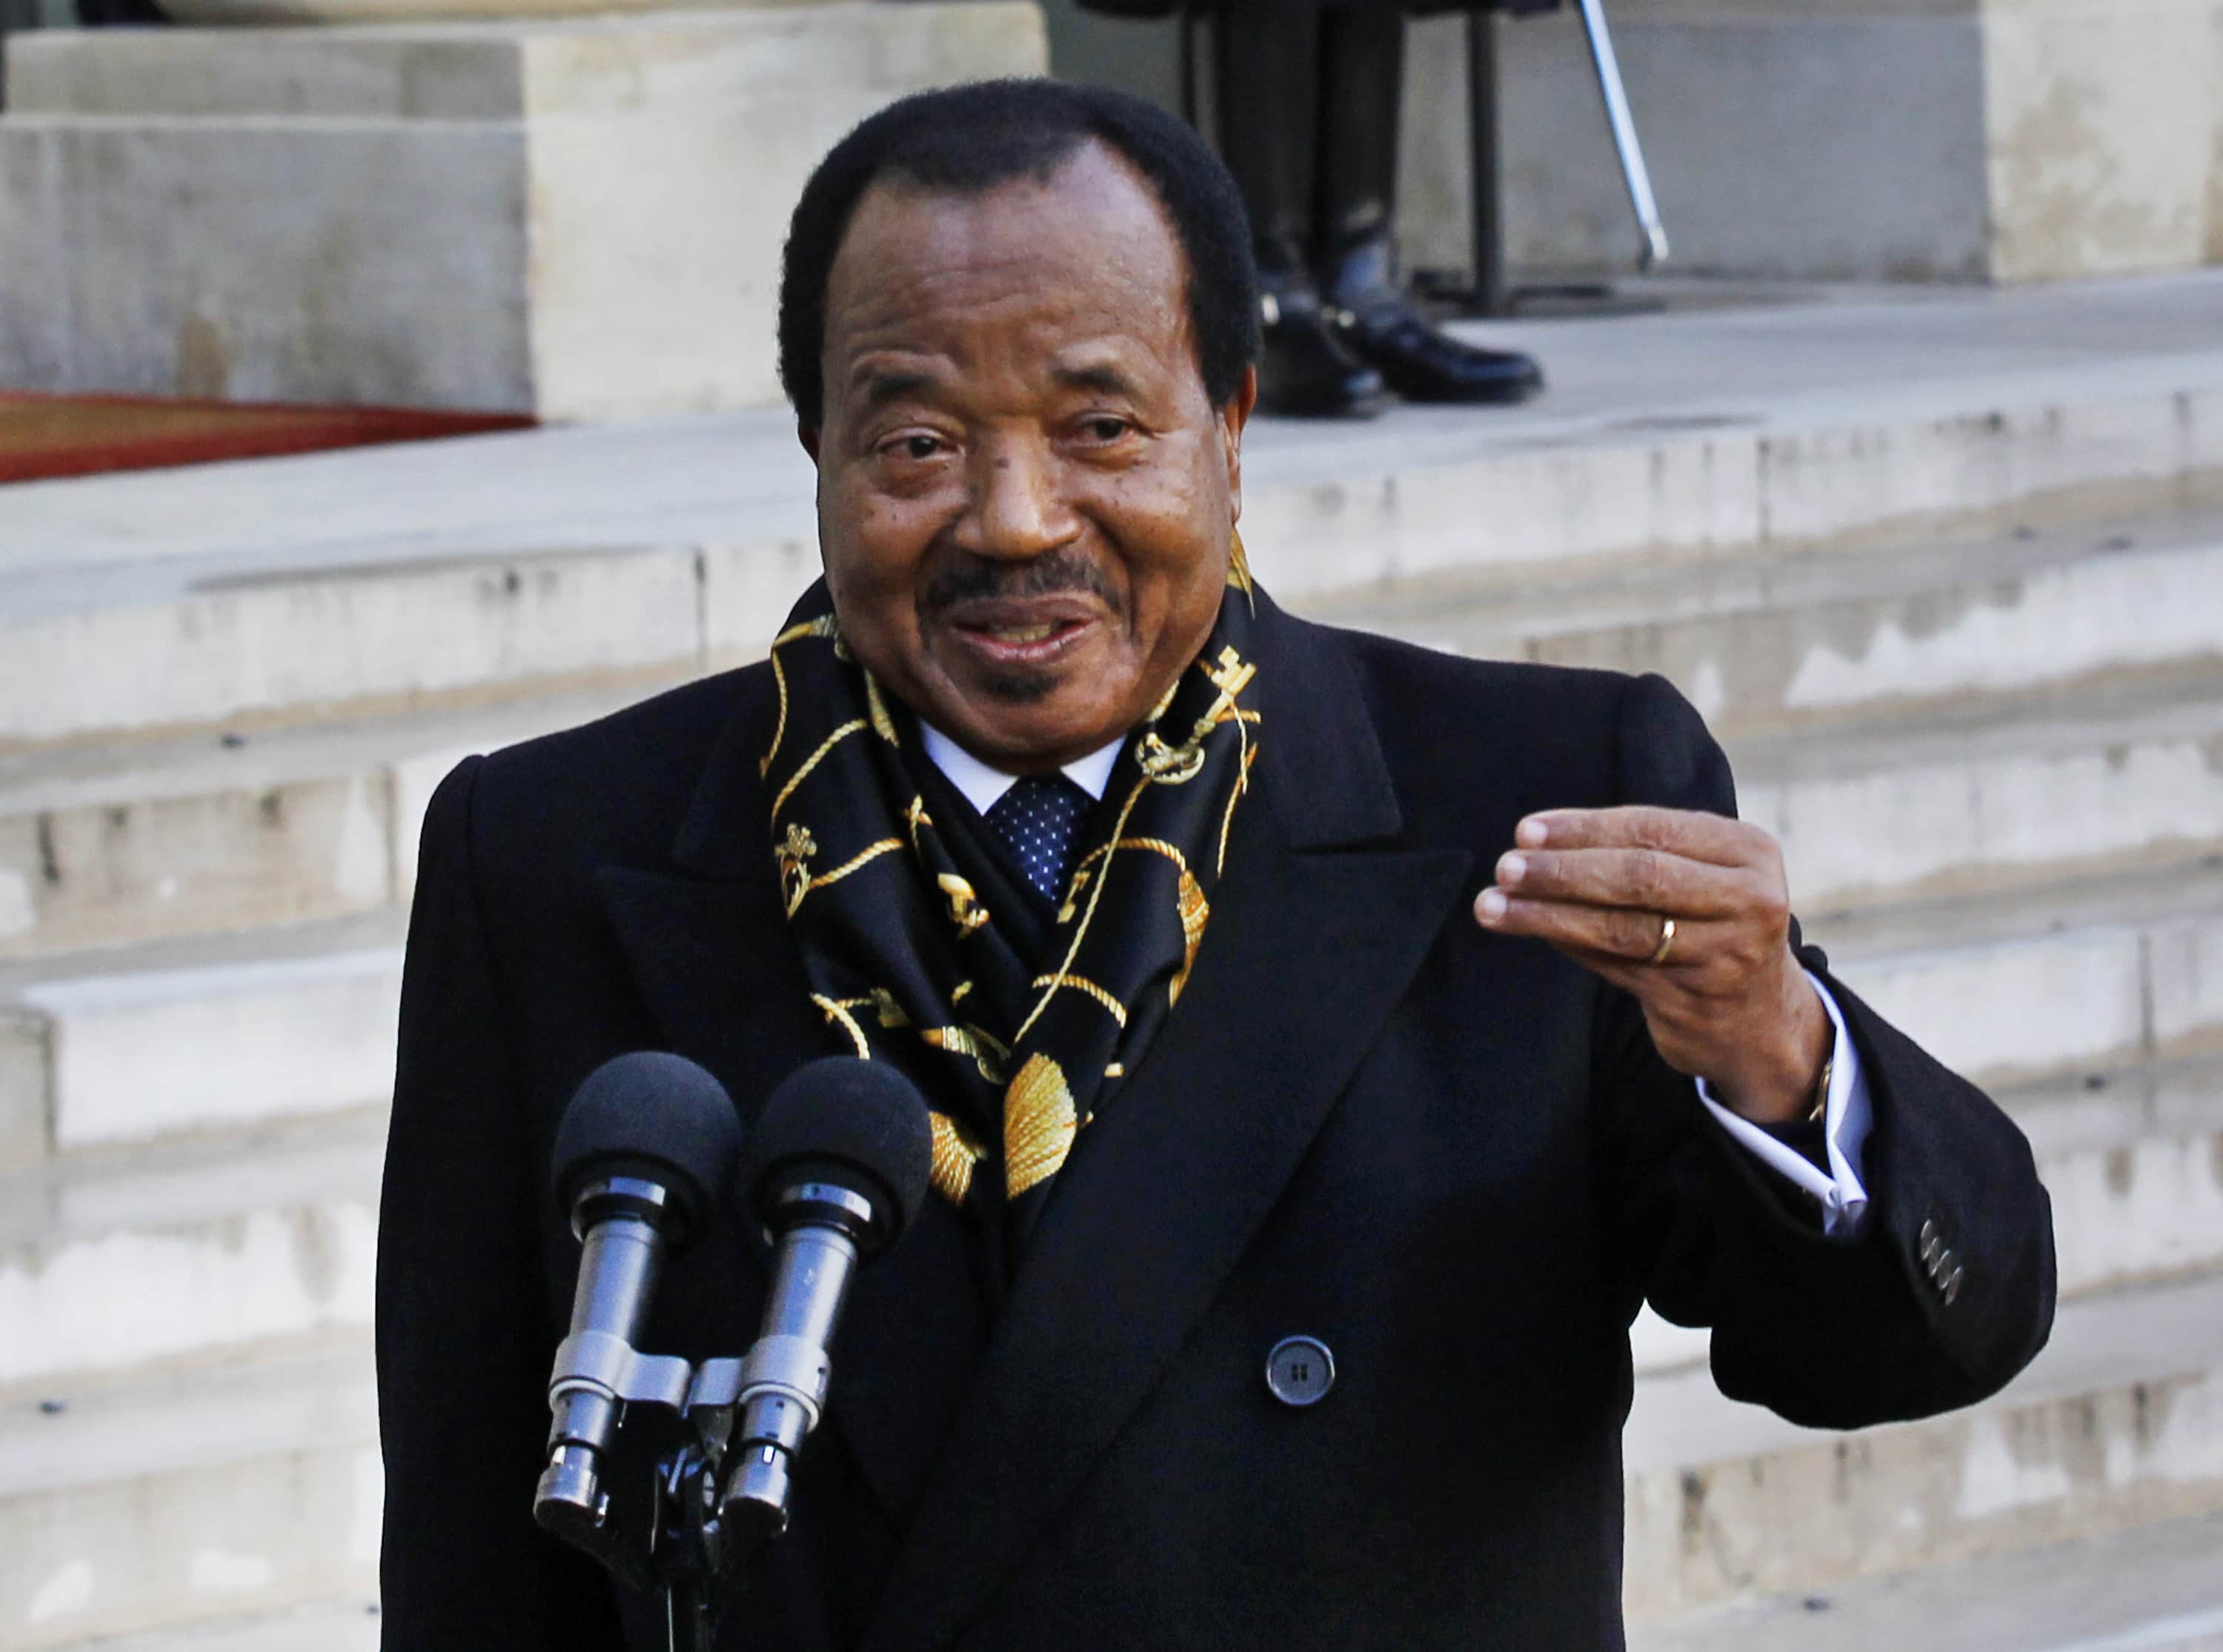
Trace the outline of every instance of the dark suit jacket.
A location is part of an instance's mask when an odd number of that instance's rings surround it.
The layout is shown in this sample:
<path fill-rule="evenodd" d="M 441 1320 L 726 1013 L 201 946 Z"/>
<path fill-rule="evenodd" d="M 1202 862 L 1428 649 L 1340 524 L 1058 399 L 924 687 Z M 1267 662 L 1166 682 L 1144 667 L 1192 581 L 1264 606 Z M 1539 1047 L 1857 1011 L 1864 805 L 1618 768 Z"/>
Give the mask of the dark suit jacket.
<path fill-rule="evenodd" d="M 728 1618 L 724 1645 L 783 1649 L 1524 1649 L 1562 1652 L 1620 1647 L 1621 1429 L 1632 1389 L 1627 1328 L 1640 1301 L 1712 1330 L 1713 1371 L 1724 1391 L 1816 1426 L 1859 1426 L 1968 1404 L 1999 1388 L 2042 1346 L 2054 1302 L 2049 1209 L 2023 1137 L 1993 1105 L 1831 983 L 1861 1050 L 1878 1115 L 1865 1165 L 1874 1203 L 1862 1237 L 1836 1243 L 1704 1115 L 1690 1083 L 1663 1065 L 1631 1001 L 1540 945 L 1481 933 L 1467 908 L 1525 812 L 1635 800 L 1730 811 L 1727 764 L 1690 707 L 1661 680 L 1465 661 L 1296 621 L 1261 605 L 1264 746 L 1193 980 L 1148 1059 L 1080 1140 L 992 1323 L 954 1210 L 933 1199 L 910 1235 L 863 1273 L 836 1346 L 828 1422 L 804 1450 L 797 1523 Z M 431 807 L 410 946 L 379 1266 L 379 1361 L 388 1493 L 383 1571 L 387 1647 L 477 1652 L 661 1647 L 656 1618 L 532 1526 L 550 1356 L 566 1318 L 578 1254 L 545 1189 L 552 1132 L 574 1086 L 604 1058 L 637 1046 L 677 1049 L 717 1073 L 747 1121 L 783 1074 L 836 1044 L 805 997 L 775 885 L 756 770 L 773 698 L 761 666 L 702 682 L 599 723 L 463 764 Z M 730 1223 L 670 1268 L 645 1346 L 697 1359 L 746 1349 L 762 1301 L 762 1243 Z M 1338 1385 L 1310 1410 L 1278 1404 L 1263 1379 L 1268 1349 L 1295 1332 L 1332 1346 Z M 1959 1253 L 1963 1283 L 1948 1304 L 1917 1259 L 1925 1221 Z M 639 1464 L 614 1473 L 620 1498 L 645 1482 Z"/>

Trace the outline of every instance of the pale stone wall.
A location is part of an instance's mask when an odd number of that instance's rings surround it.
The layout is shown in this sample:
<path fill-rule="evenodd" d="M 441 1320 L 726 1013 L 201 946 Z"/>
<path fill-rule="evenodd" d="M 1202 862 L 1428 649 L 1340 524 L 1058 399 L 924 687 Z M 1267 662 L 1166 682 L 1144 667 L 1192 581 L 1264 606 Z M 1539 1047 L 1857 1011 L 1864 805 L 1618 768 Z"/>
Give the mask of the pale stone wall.
<path fill-rule="evenodd" d="M 341 24 L 445 20 L 483 21 L 589 15 L 620 15 L 652 11 L 793 7 L 835 3 L 839 0 L 162 0 L 167 12 L 179 22 L 202 25 Z"/>
<path fill-rule="evenodd" d="M 2207 229 L 2205 258 L 2210 264 L 2223 264 L 2223 7 L 2219 7 L 2210 19 L 2208 60 L 2214 79 L 2214 90 L 2208 104 L 2211 119 L 2210 161 L 2206 213 Z"/>
<path fill-rule="evenodd" d="M 1040 15 L 1030 4 L 981 0 L 945 4 L 841 3 L 515 22 L 56 33 L 16 42 L 0 148 L 0 382 L 24 388 L 522 411 L 565 420 L 694 411 L 777 400 L 774 328 L 778 255 L 789 214 L 809 167 L 854 122 L 907 91 L 987 75 L 1041 73 L 1046 59 Z"/>
<path fill-rule="evenodd" d="M 1803 280 L 2030 280 L 2186 268 L 2223 261 L 2223 0 L 1610 0 L 1615 37 L 1679 267 L 1691 272 Z M 1501 26 L 1508 247 L 1515 262 L 1557 268 L 1605 268 L 1629 261 L 1636 242 L 1578 28 L 1567 16 Z M 1466 236 L 1462 22 L 1421 24 L 1428 43 L 1415 53 L 1406 223 L 1409 258 L 1422 263 L 1463 263 Z"/>
<path fill-rule="evenodd" d="M 1995 0 L 1984 15 L 1989 181 L 1995 232 L 1991 274 L 2011 280 L 2187 267 L 2207 261 L 2211 239 L 2210 204 L 2215 183 L 2218 110 L 2223 108 L 2223 57 L 2216 48 L 2223 8 L 2211 0 Z"/>

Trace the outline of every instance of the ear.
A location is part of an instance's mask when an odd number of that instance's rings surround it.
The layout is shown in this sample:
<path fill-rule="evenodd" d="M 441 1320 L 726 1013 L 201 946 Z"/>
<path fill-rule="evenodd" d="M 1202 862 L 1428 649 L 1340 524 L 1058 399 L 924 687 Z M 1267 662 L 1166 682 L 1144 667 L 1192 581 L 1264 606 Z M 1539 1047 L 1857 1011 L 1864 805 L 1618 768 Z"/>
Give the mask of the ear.
<path fill-rule="evenodd" d="M 1237 387 L 1219 414 L 1226 465 L 1231 518 L 1240 520 L 1242 498 L 1241 469 L 1243 437 L 1257 398 L 1257 379 L 1256 367 L 1246 367 Z"/>

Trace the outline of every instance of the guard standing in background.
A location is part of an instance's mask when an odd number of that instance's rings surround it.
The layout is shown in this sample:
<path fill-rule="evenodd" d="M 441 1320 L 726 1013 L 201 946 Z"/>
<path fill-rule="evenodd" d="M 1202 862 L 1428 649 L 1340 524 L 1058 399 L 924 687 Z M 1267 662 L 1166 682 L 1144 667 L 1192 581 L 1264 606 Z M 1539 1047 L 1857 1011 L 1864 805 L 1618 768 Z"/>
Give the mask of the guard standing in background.
<path fill-rule="evenodd" d="M 1435 328 L 1413 308 L 1395 267 L 1392 237 L 1407 16 L 1456 9 L 1533 13 L 1557 9 L 1560 0 L 1497 0 L 1470 9 L 1445 0 L 1219 0 L 1209 11 L 1219 149 L 1245 200 L 1261 282 L 1263 351 L 1259 365 L 1260 411 L 1284 415 L 1365 418 L 1382 411 L 1389 392 L 1418 403 L 1486 403 L 1521 401 L 1542 389 L 1544 375 L 1531 356 L 1467 345 Z M 1080 0 L 1085 9 L 1120 16 L 1165 16 L 1180 9 L 1181 0 Z"/>

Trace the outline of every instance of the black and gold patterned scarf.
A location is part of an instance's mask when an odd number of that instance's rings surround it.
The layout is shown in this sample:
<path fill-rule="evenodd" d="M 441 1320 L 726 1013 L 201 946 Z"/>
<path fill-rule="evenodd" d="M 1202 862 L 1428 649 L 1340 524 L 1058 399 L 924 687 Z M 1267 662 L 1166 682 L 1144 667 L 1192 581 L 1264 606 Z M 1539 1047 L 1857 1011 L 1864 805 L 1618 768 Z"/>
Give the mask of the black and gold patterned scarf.
<path fill-rule="evenodd" d="M 1100 804 L 1084 824 L 1042 957 L 1024 956 L 989 908 L 929 813 L 902 746 L 916 731 L 844 645 L 822 581 L 803 597 L 771 648 L 779 718 L 761 765 L 772 801 L 769 823 L 788 914 L 811 993 L 841 1049 L 896 1063 L 919 1084 L 933 1110 L 935 1190 L 985 1218 L 1001 1211 L 1012 1234 L 1023 1234 L 1081 1129 L 1133 1071 L 1183 991 L 1206 930 L 1233 820 L 1258 749 L 1258 712 L 1242 701 L 1257 671 L 1248 656 L 1250 600 L 1240 561 L 1207 647 L 1124 745 Z"/>

